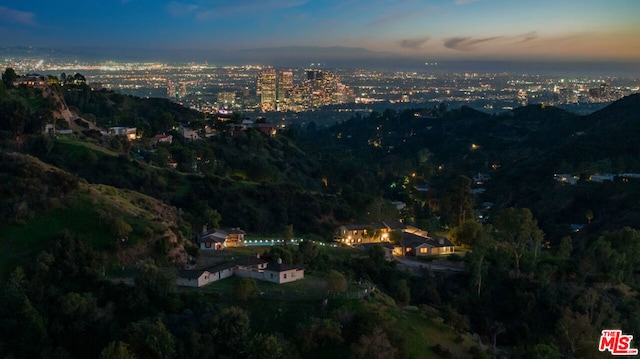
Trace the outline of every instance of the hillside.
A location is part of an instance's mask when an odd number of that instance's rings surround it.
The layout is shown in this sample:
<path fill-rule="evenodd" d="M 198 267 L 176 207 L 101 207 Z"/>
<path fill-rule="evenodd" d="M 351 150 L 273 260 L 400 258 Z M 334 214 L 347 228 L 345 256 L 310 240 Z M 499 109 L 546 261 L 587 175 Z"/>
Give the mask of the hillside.
<path fill-rule="evenodd" d="M 631 96 L 588 116 L 579 116 L 549 106 L 532 105 L 494 116 L 465 107 L 447 112 L 445 106 L 359 115 L 331 126 L 289 126 L 272 137 L 252 127 L 237 131 L 238 115 L 227 121 L 209 119 L 163 100 L 133 98 L 79 86 L 62 89 L 74 116 L 105 126 L 120 124 L 143 128 L 141 139 L 133 140 L 81 130 L 60 137 L 40 134 L 53 109 L 65 107 L 33 88 L 2 89 L 8 95 L 0 98 L 0 178 L 5 185 L 0 190 L 0 263 L 3 281 L 0 296 L 0 355 L 11 357 L 95 357 L 105 352 L 142 357 L 262 358 L 282 359 L 335 357 L 364 358 L 502 357 L 547 358 L 597 357 L 597 340 L 603 328 L 621 328 L 625 334 L 639 332 L 640 246 L 640 181 L 631 177 L 599 182 L 589 179 L 596 173 L 640 173 L 637 145 L 632 138 L 638 127 L 638 96 Z M 281 286 L 232 277 L 200 289 L 177 290 L 174 269 L 184 263 L 187 254 L 199 255 L 191 240 L 204 224 L 210 227 L 240 227 L 253 237 L 304 237 L 297 245 L 243 248 L 210 255 L 233 258 L 258 254 L 267 261 L 305 267 L 305 280 Z M 387 262 L 382 245 L 364 251 L 327 245 L 339 225 L 397 219 L 458 243 L 465 250 L 447 257 L 465 269 L 459 272 L 433 271 L 433 257 L 418 257 L 411 273 L 396 261 Z M 215 136 L 191 142 L 171 129 L 172 143 L 154 143 L 154 134 L 181 125 L 215 127 Z M 105 279 L 126 275 L 126 286 Z M 577 179 L 560 183 L 558 173 Z M 346 299 L 353 288 L 360 295 Z"/>
<path fill-rule="evenodd" d="M 63 234 L 78 236 L 91 243 L 94 248 L 113 257 L 113 266 L 131 266 L 143 258 L 153 257 L 177 264 L 186 263 L 185 240 L 179 229 L 183 223 L 177 210 L 157 200 L 139 193 L 103 185 L 92 185 L 68 173 L 29 156 L 2 151 L 0 155 L 0 172 L 4 185 L 1 190 L 2 206 L 0 240 L 3 255 L 0 261 L 0 270 L 4 275 L 18 264 L 26 264 L 29 258 L 48 247 L 53 239 Z"/>

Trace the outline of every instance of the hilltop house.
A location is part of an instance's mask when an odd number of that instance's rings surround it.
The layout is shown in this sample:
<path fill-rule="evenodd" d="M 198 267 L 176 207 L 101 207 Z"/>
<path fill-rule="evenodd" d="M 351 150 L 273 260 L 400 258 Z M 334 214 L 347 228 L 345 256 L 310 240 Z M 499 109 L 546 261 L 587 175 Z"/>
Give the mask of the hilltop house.
<path fill-rule="evenodd" d="M 298 266 L 282 264 L 280 258 L 278 263 L 269 265 L 265 268 L 264 273 L 263 280 L 280 284 L 291 282 L 304 278 L 304 268 Z"/>
<path fill-rule="evenodd" d="M 201 250 L 221 250 L 227 247 L 237 247 L 245 245 L 244 238 L 245 232 L 238 228 L 233 228 L 227 231 L 216 229 L 209 231 L 207 230 L 207 226 L 205 225 L 200 236 L 198 237 L 197 241 L 198 245 Z"/>
<path fill-rule="evenodd" d="M 43 75 L 35 74 L 31 74 L 29 75 L 25 75 L 27 76 L 17 78 L 13 83 L 13 85 L 17 87 L 17 86 L 24 85 L 32 87 L 41 87 L 47 84 L 47 80 L 46 79 Z"/>
<path fill-rule="evenodd" d="M 242 277 L 282 284 L 304 279 L 304 268 L 299 266 L 282 264 L 280 260 L 275 264 L 271 264 L 257 256 L 243 258 L 202 270 L 179 270 L 177 273 L 177 285 L 189 287 L 202 287 L 222 279 L 235 275 Z"/>
<path fill-rule="evenodd" d="M 125 137 L 129 140 L 132 141 L 136 139 L 137 139 L 137 128 L 135 127 L 123 127 L 120 126 L 116 127 L 110 127 L 108 130 L 108 135 L 115 136 L 121 136 Z"/>
<path fill-rule="evenodd" d="M 339 227 L 337 232 L 336 241 L 349 245 L 353 245 L 363 243 L 376 243 L 389 242 L 390 238 L 390 233 L 395 230 L 403 231 L 409 227 L 398 221 L 392 221 L 390 222 L 381 222 L 368 225 L 348 225 Z"/>
<path fill-rule="evenodd" d="M 159 143 L 164 143 L 171 144 L 173 140 L 173 136 L 172 135 L 168 135 L 163 133 L 164 134 L 159 134 L 154 136 L 151 141 L 153 145 L 155 145 Z"/>
<path fill-rule="evenodd" d="M 370 244 L 381 243 L 385 248 L 385 252 L 389 251 L 390 245 L 384 246 L 391 242 L 391 238 L 392 232 L 397 231 L 401 233 L 401 238 L 396 238 L 397 243 L 392 246 L 392 255 L 399 256 L 415 256 L 449 254 L 454 253 L 454 246 L 447 238 L 440 238 L 436 239 L 429 237 L 427 232 L 415 227 L 409 226 L 397 221 L 395 222 L 386 222 L 376 223 L 369 225 L 349 225 L 339 227 L 335 240 L 341 243 L 359 248 L 364 250 L 368 250 Z"/>
<path fill-rule="evenodd" d="M 454 246 L 452 242 L 445 238 L 433 238 L 426 236 L 426 232 L 417 232 L 413 233 L 407 232 L 403 232 L 402 239 L 399 244 L 395 245 L 394 250 L 394 255 L 407 256 L 423 256 L 434 255 L 451 254 L 455 252 Z"/>
<path fill-rule="evenodd" d="M 210 272 L 206 270 L 179 270 L 177 274 L 177 286 L 196 287 L 201 287 L 206 285 L 210 283 Z"/>

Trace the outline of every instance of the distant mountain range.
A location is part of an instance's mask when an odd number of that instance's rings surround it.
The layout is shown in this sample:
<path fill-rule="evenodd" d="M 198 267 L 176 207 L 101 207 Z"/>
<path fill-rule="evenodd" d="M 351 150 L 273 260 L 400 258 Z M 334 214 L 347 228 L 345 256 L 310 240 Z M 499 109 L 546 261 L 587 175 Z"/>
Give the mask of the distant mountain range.
<path fill-rule="evenodd" d="M 210 64 L 221 65 L 254 64 L 281 67 L 304 67 L 316 62 L 330 68 L 366 68 L 384 70 L 419 71 L 439 73 L 453 72 L 501 73 L 573 76 L 578 75 L 622 77 L 640 77 L 640 63 L 614 62 L 536 61 L 530 60 L 523 61 L 496 59 L 442 59 L 432 58 L 428 54 L 411 56 L 403 55 L 391 52 L 378 52 L 359 47 L 330 46 L 332 47 L 300 46 L 270 47 L 230 50 L 222 46 L 215 49 L 150 49 L 83 47 L 61 48 L 0 47 L 0 55 L 4 58 L 34 58 L 99 62 L 108 60 L 138 62 L 206 62 Z"/>

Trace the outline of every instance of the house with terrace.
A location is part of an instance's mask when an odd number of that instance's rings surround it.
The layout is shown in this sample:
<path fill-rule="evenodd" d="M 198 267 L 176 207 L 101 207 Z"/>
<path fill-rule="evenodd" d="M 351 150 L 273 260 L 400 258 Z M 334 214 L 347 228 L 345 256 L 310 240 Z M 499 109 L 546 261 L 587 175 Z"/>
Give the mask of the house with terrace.
<path fill-rule="evenodd" d="M 391 222 L 382 222 L 369 225 L 348 225 L 339 227 L 336 236 L 335 240 L 343 244 L 364 250 L 368 250 L 370 244 L 381 243 L 387 254 L 389 247 L 393 247 L 391 251 L 394 256 L 419 256 L 449 254 L 454 253 L 454 244 L 445 238 L 435 238 L 429 237 L 428 232 L 412 226 L 406 225 L 400 222 L 393 221 Z"/>
<path fill-rule="evenodd" d="M 237 247 L 246 245 L 244 237 L 246 233 L 239 228 L 232 228 L 229 230 L 219 230 L 221 229 L 208 230 L 206 225 L 202 228 L 202 233 L 198 236 L 197 243 L 200 250 L 208 251 L 211 250 L 221 250 L 227 247 Z"/>
<path fill-rule="evenodd" d="M 426 236 L 426 232 L 403 232 L 401 241 L 394 246 L 394 255 L 403 256 L 421 256 L 440 255 L 453 254 L 455 251 L 453 243 L 445 238 L 433 238 Z"/>
<path fill-rule="evenodd" d="M 389 242 L 391 239 L 391 233 L 394 231 L 403 231 L 411 227 L 405 225 L 398 221 L 391 221 L 387 222 L 379 222 L 366 225 L 359 224 L 342 226 L 338 228 L 335 240 L 341 243 L 349 245 L 354 245 L 366 243 L 378 243 Z"/>

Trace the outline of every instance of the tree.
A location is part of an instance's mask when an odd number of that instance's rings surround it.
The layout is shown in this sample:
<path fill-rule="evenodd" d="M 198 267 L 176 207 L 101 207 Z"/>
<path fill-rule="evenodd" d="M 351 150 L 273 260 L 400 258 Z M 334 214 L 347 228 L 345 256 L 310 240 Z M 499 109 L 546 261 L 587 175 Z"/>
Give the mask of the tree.
<path fill-rule="evenodd" d="M 406 280 L 402 279 L 398 281 L 398 282 L 396 290 L 396 295 L 395 297 L 397 301 L 400 306 L 405 306 L 409 304 L 411 298 L 410 289 Z"/>
<path fill-rule="evenodd" d="M 275 359 L 282 358 L 285 351 L 284 347 L 288 344 L 273 334 L 262 334 L 258 333 L 251 340 L 249 347 L 248 357 L 251 359 Z"/>
<path fill-rule="evenodd" d="M 14 137 L 19 137 L 24 131 L 29 114 L 29 110 L 28 106 L 23 99 L 9 99 L 11 100 L 0 102 L 0 123 L 4 128 L 8 124 L 7 129 L 12 131 Z"/>
<path fill-rule="evenodd" d="M 347 287 L 347 281 L 345 276 L 341 273 L 335 270 L 331 270 L 326 277 L 326 288 L 327 292 L 333 293 L 337 293 L 346 291 Z"/>
<path fill-rule="evenodd" d="M 131 325 L 129 329 L 129 342 L 134 352 L 138 357 L 145 358 L 169 359 L 175 357 L 175 345 L 173 337 L 171 333 L 166 327 L 162 321 L 158 319 L 155 322 L 149 319 L 145 319 Z"/>
<path fill-rule="evenodd" d="M 129 234 L 133 231 L 132 227 L 121 217 L 119 216 L 112 219 L 111 226 L 111 230 L 112 234 L 116 237 L 118 241 L 124 241 Z"/>
<path fill-rule="evenodd" d="M 448 218 L 451 225 L 455 227 L 471 218 L 473 213 L 474 197 L 471 191 L 471 179 L 465 176 L 459 176 L 453 183 L 451 188 L 447 192 L 443 198 L 443 208 Z"/>
<path fill-rule="evenodd" d="M 8 89 L 13 87 L 13 83 L 15 82 L 18 76 L 17 75 L 13 68 L 7 67 L 2 75 L 2 83 L 3 81 L 5 87 Z"/>
<path fill-rule="evenodd" d="M 392 230 L 390 233 L 389 238 L 390 242 L 394 244 L 400 244 L 402 240 L 402 236 L 403 232 L 400 230 Z"/>
<path fill-rule="evenodd" d="M 477 296 L 480 296 L 483 284 L 483 277 L 487 272 L 489 263 L 486 259 L 490 252 L 492 239 L 488 237 L 492 227 L 488 225 L 490 227 L 485 230 L 482 230 L 478 239 L 474 244 L 471 252 L 467 253 L 468 265 L 464 267 L 470 270 L 471 278 L 470 282 L 475 286 Z"/>
<path fill-rule="evenodd" d="M 308 352 L 319 347 L 332 347 L 343 342 L 342 331 L 341 324 L 329 318 L 320 319 L 313 317 L 306 325 L 300 325 L 297 331 L 298 341 L 304 352 Z"/>
<path fill-rule="evenodd" d="M 563 259 L 567 259 L 570 257 L 573 247 L 572 243 L 572 239 L 570 236 L 566 236 L 562 238 L 561 238 L 560 242 L 558 246 L 557 253 L 558 257 Z"/>
<path fill-rule="evenodd" d="M 20 357 L 39 357 L 40 352 L 49 340 L 45 320 L 33 305 L 27 294 L 27 287 L 28 283 L 24 272 L 21 267 L 17 267 L 10 275 L 4 286 L 0 301 L 0 343 L 5 349 Z"/>
<path fill-rule="evenodd" d="M 282 234 L 282 239 L 286 242 L 290 242 L 294 235 L 293 226 L 294 225 L 290 224 L 285 226 L 283 231 Z"/>
<path fill-rule="evenodd" d="M 308 240 L 305 240 L 300 242 L 298 246 L 298 250 L 302 257 L 303 263 L 306 265 L 313 265 L 318 257 L 320 253 L 319 246 L 316 244 Z"/>
<path fill-rule="evenodd" d="M 458 245 L 473 246 L 474 242 L 476 242 L 480 236 L 482 231 L 482 224 L 474 220 L 467 220 L 461 224 L 452 231 L 452 238 Z"/>
<path fill-rule="evenodd" d="M 352 345 L 351 349 L 356 358 L 369 359 L 392 359 L 398 357 L 399 352 L 393 345 L 384 331 L 380 326 L 376 326 L 371 334 L 367 335 L 362 335 L 357 342 Z"/>
<path fill-rule="evenodd" d="M 537 223 L 529 209 L 525 208 L 518 209 L 514 208 L 509 208 L 497 213 L 494 221 L 495 233 L 496 238 L 513 254 L 516 270 L 516 275 L 520 276 L 520 265 L 523 255 L 528 251 L 533 251 L 534 257 L 534 262 L 537 258 L 537 253 L 544 235 L 544 233 L 538 228 Z"/>
<path fill-rule="evenodd" d="M 247 314 L 243 309 L 236 307 L 232 307 L 223 309 L 216 319 L 215 324 L 215 328 L 212 334 L 215 339 L 217 345 L 220 346 L 222 353 L 237 357 L 244 353 L 250 337 L 250 320 Z"/>
<path fill-rule="evenodd" d="M 101 351 L 99 359 L 135 359 L 136 357 L 129 350 L 127 344 L 119 341 L 115 341 L 110 343 Z"/>
<path fill-rule="evenodd" d="M 383 268 L 386 263 L 385 255 L 385 251 L 384 247 L 380 244 L 376 244 L 372 246 L 371 246 L 368 252 L 368 255 L 374 267 L 375 268 L 379 270 Z"/>
<path fill-rule="evenodd" d="M 151 261 L 147 261 L 141 267 L 135 279 L 136 287 L 145 293 L 151 302 L 158 301 L 168 301 L 177 292 L 175 279 L 175 275 L 171 271 L 157 266 Z"/>
<path fill-rule="evenodd" d="M 250 278 L 240 278 L 233 286 L 233 298 L 238 301 L 242 302 L 246 302 L 250 299 L 254 298 L 258 292 L 258 288 L 255 280 Z"/>

